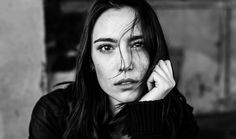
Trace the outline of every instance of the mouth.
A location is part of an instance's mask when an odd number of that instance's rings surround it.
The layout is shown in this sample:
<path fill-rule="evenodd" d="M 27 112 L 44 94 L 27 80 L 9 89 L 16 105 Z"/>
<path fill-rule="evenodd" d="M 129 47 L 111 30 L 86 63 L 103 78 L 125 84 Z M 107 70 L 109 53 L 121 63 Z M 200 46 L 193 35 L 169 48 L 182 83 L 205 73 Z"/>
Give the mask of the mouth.
<path fill-rule="evenodd" d="M 129 79 L 122 79 L 115 83 L 113 84 L 116 86 L 133 86 L 133 85 L 138 83 L 140 81 L 132 79 L 128 78 Z"/>

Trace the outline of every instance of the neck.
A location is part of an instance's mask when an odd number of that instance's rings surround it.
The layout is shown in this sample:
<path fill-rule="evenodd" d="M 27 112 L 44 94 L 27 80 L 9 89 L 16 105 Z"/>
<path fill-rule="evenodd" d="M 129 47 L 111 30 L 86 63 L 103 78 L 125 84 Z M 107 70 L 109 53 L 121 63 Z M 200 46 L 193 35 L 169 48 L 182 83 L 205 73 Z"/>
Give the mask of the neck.
<path fill-rule="evenodd" d="M 112 111 L 113 115 L 115 115 L 121 110 L 123 106 L 120 106 L 121 102 L 119 102 L 119 101 L 114 99 L 114 98 L 109 97 L 110 103 L 110 107 Z"/>

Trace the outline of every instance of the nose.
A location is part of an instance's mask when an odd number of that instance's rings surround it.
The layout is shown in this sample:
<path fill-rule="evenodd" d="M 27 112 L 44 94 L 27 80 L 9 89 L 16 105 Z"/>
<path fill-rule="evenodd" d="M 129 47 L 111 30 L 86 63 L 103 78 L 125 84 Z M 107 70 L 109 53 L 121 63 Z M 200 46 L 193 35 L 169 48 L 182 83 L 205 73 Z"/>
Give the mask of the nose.
<path fill-rule="evenodd" d="M 120 46 L 120 56 L 121 60 L 120 67 L 119 71 L 128 71 L 133 70 L 133 66 L 132 53 L 131 49 L 125 45 L 125 47 Z"/>

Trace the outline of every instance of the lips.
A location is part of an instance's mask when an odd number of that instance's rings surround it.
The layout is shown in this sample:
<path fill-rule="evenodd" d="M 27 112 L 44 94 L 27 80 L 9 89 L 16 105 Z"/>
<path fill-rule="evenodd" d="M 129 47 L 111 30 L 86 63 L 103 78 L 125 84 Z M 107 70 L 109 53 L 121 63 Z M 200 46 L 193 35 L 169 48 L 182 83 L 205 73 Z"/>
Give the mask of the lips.
<path fill-rule="evenodd" d="M 115 83 L 113 84 L 116 86 L 123 86 L 130 85 L 138 83 L 138 80 L 136 80 L 128 78 L 129 79 L 122 79 Z"/>

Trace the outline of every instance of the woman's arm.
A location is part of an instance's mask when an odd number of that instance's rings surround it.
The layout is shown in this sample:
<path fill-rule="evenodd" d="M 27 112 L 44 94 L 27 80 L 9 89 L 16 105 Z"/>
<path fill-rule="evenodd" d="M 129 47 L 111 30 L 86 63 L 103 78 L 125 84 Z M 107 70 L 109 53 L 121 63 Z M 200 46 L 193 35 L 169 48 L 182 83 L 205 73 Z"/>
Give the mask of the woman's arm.
<path fill-rule="evenodd" d="M 128 128 L 128 134 L 134 139 L 192 139 L 196 136 L 198 129 L 197 124 L 192 113 L 192 107 L 187 104 L 180 96 L 178 91 L 175 87 L 164 99 L 152 101 L 136 102 L 128 105 L 128 115 L 126 123 Z"/>
<path fill-rule="evenodd" d="M 170 60 L 165 60 L 167 61 L 160 60 L 153 70 L 153 71 L 147 81 L 148 92 L 143 96 L 139 102 L 132 103 L 128 104 L 128 112 L 127 125 L 129 134 L 135 139 L 191 139 L 195 136 L 198 129 L 196 122 L 192 113 L 192 107 L 187 104 L 185 99 L 179 92 L 175 86 L 175 82 L 174 78 L 171 64 Z"/>

